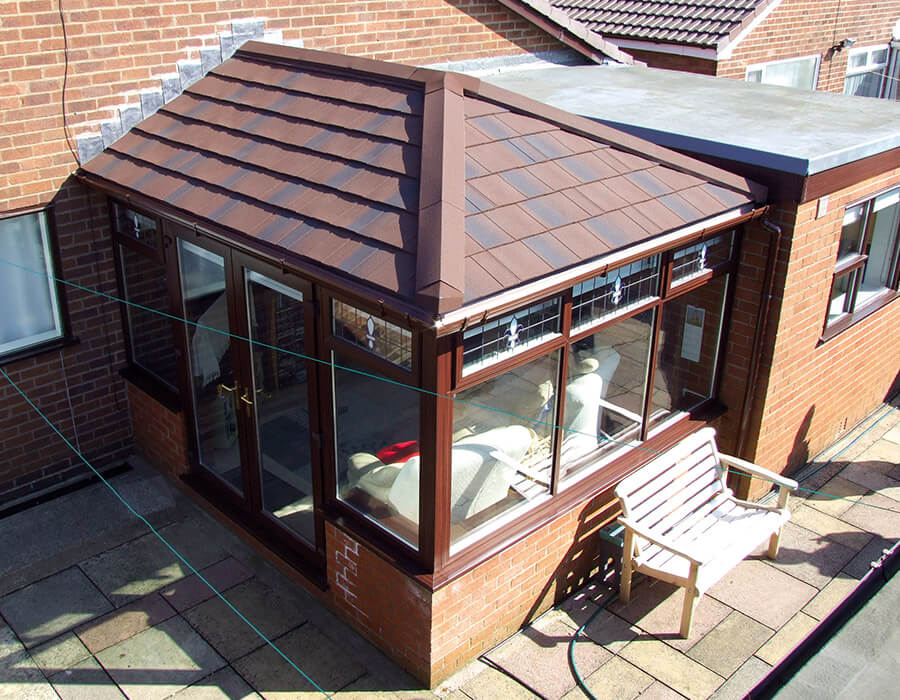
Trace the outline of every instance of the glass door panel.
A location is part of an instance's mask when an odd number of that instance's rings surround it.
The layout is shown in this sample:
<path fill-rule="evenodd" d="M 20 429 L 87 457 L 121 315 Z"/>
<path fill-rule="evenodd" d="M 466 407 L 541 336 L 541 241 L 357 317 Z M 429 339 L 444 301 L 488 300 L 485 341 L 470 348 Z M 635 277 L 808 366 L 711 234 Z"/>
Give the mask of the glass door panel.
<path fill-rule="evenodd" d="M 193 394 L 198 461 L 202 466 L 240 494 L 243 494 L 240 447 L 238 439 L 238 424 L 233 393 L 237 390 L 234 362 L 231 352 L 231 343 L 226 286 L 225 260 L 222 256 L 179 238 L 178 247 L 185 320 L 190 361 L 190 381 Z"/>
<path fill-rule="evenodd" d="M 289 288 L 253 271 L 245 270 L 245 284 L 249 321 L 250 350 L 261 497 L 263 510 L 311 544 L 315 543 L 314 491 L 309 439 L 310 431 L 306 361 L 303 357 L 305 336 L 303 298 L 302 292 Z"/>

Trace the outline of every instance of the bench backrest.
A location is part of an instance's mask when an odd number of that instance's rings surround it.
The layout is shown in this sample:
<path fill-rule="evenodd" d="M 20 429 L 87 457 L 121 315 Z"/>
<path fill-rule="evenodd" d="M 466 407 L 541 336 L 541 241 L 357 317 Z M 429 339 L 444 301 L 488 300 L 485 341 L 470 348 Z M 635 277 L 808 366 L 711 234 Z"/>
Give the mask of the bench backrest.
<path fill-rule="evenodd" d="M 624 516 L 657 534 L 666 535 L 675 539 L 695 521 L 732 494 L 725 484 L 726 471 L 722 466 L 716 446 L 714 428 L 703 428 L 646 464 L 620 482 L 614 491 L 621 502 Z M 639 554 L 640 543 L 639 539 L 637 545 Z"/>

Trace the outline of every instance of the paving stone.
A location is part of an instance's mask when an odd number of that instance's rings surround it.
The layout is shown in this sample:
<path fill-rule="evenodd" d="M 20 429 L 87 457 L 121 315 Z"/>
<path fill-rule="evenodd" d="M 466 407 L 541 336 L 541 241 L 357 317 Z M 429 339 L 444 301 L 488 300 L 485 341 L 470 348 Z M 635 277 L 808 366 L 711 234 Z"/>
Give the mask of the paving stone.
<path fill-rule="evenodd" d="M 427 690 L 393 690 L 389 683 L 376 677 L 370 673 L 366 674 L 339 691 L 332 693 L 330 697 L 341 700 L 426 700 L 430 699 L 435 700 L 439 697 L 443 700 L 471 700 L 471 698 L 458 689 L 438 695 Z"/>
<path fill-rule="evenodd" d="M 769 564 L 819 589 L 824 588 L 855 555 L 857 551 L 789 522 L 783 527 L 778 555 L 774 561 L 767 560 Z M 768 544 L 763 544 L 758 552 L 759 556 L 765 556 Z"/>
<path fill-rule="evenodd" d="M 897 464 L 878 461 L 852 462 L 840 473 L 841 477 L 889 497 L 893 494 L 894 500 L 900 500 L 900 483 L 888 475 Z"/>
<path fill-rule="evenodd" d="M 158 594 L 152 594 L 127 605 L 76 629 L 75 632 L 86 647 L 95 654 L 102 650 L 128 638 L 173 616 L 175 612 Z"/>
<path fill-rule="evenodd" d="M 560 671 L 568 668 L 568 645 L 573 633 L 572 629 L 558 620 L 540 618 L 535 624 L 519 633 L 488 655 L 490 661 L 521 681 L 544 697 L 553 700 L 559 699 L 576 685 L 571 673 Z M 611 653 L 593 641 L 582 638 L 575 646 L 575 660 L 583 677 L 589 675 L 612 657 Z"/>
<path fill-rule="evenodd" d="M 259 700 L 259 696 L 231 667 L 225 667 L 190 686 L 179 691 L 172 696 L 170 700 Z"/>
<path fill-rule="evenodd" d="M 733 611 L 723 621 L 688 651 L 689 656 L 711 670 L 726 678 L 730 676 L 766 642 L 775 633 L 771 629 L 737 611 Z"/>
<path fill-rule="evenodd" d="M 620 656 L 663 683 L 689 698 L 701 700 L 707 698 L 724 682 L 723 678 L 657 639 L 638 637 L 623 649 Z"/>
<path fill-rule="evenodd" d="M 679 700 L 685 697 L 660 681 L 655 681 L 652 685 L 639 696 L 640 700 Z"/>
<path fill-rule="evenodd" d="M 831 613 L 860 583 L 856 578 L 845 575 L 839 575 L 828 584 L 803 608 L 803 612 L 817 620 L 821 621 Z"/>
<path fill-rule="evenodd" d="M 860 579 L 870 571 L 872 563 L 879 560 L 882 556 L 884 550 L 890 549 L 896 542 L 880 536 L 876 536 L 849 562 L 844 567 L 841 573 Z"/>
<path fill-rule="evenodd" d="M 227 660 L 232 661 L 263 645 L 265 641 L 242 619 L 217 596 L 187 611 L 183 615 L 200 634 Z M 229 590 L 224 597 L 270 640 L 304 623 L 308 619 L 302 608 L 293 601 L 282 597 L 256 579 L 252 579 Z"/>
<path fill-rule="evenodd" d="M 791 652 L 818 624 L 818 620 L 800 611 L 792 618 L 764 645 L 754 654 L 762 660 L 772 666 L 777 664 Z"/>
<path fill-rule="evenodd" d="M 859 460 L 871 462 L 879 462 L 896 465 L 900 463 L 900 442 L 895 438 L 900 435 L 900 423 L 895 425 L 861 455 Z"/>
<path fill-rule="evenodd" d="M 601 645 L 613 654 L 617 653 L 629 642 L 642 632 L 617 615 L 611 614 L 608 610 L 604 610 L 583 630 L 583 635 Z"/>
<path fill-rule="evenodd" d="M 818 489 L 821 493 L 811 494 L 805 504 L 834 517 L 839 517 L 866 493 L 868 489 L 838 476 L 836 476 Z"/>
<path fill-rule="evenodd" d="M 587 687 L 596 698 L 614 698 L 618 700 L 631 700 L 637 697 L 654 683 L 655 679 L 620 657 L 614 657 L 584 680 Z M 580 700 L 588 698 L 579 686 L 565 696 L 563 700 Z"/>
<path fill-rule="evenodd" d="M 747 660 L 734 675 L 711 696 L 711 700 L 744 700 L 748 694 L 771 670 L 771 666 L 754 656 Z"/>
<path fill-rule="evenodd" d="M 26 652 L 22 651 L 8 654 L 0 662 L 0 700 L 59 700 L 57 695 L 38 667 Z"/>
<path fill-rule="evenodd" d="M 174 617 L 98 653 L 96 658 L 130 700 L 155 700 L 167 697 L 224 666 L 224 661 L 182 618 Z"/>
<path fill-rule="evenodd" d="M 0 612 L 27 647 L 32 647 L 49 640 L 72 628 L 112 609 L 110 603 L 79 569 L 73 567 L 23 588 L 0 599 Z"/>
<path fill-rule="evenodd" d="M 152 532 L 137 539 L 98 555 L 82 563 L 81 567 L 96 585 L 119 607 L 167 586 L 191 573 L 190 568 L 177 558 Z M 199 570 L 225 558 L 227 554 L 218 543 L 219 537 L 209 531 L 209 526 L 201 518 L 193 518 L 159 529 L 160 534 L 176 548 L 192 566 Z"/>
<path fill-rule="evenodd" d="M 164 589 L 161 594 L 166 601 L 179 612 L 183 611 L 215 596 L 215 592 L 194 573 Z M 220 593 L 252 577 L 252 572 L 234 558 L 229 557 L 200 571 L 201 575 Z"/>
<path fill-rule="evenodd" d="M 78 637 L 72 632 L 68 632 L 63 635 L 31 649 L 30 653 L 35 662 L 48 676 L 71 667 L 88 657 L 90 653 Z"/>
<path fill-rule="evenodd" d="M 4 661 L 10 658 L 19 656 L 26 650 L 11 628 L 2 624 L 0 627 L 0 669 L 3 668 Z"/>
<path fill-rule="evenodd" d="M 365 670 L 348 652 L 346 648 L 340 649 L 330 641 L 311 622 L 300 627 L 273 641 L 282 652 L 298 666 L 311 680 L 329 694 L 344 688 L 365 674 Z M 318 698 L 322 695 L 309 680 L 281 657 L 271 646 L 267 645 L 242 658 L 233 664 L 236 671 L 264 698 Z"/>
<path fill-rule="evenodd" d="M 474 700 L 494 700 L 499 697 L 511 700 L 529 700 L 540 697 L 501 671 L 488 668 L 459 689 L 463 695 Z"/>
<path fill-rule="evenodd" d="M 125 697 L 119 689 L 93 657 L 88 657 L 74 666 L 51 676 L 49 680 L 62 700 L 123 700 Z"/>
<path fill-rule="evenodd" d="M 891 427 L 881 438 L 900 446 L 900 422 Z"/>
<path fill-rule="evenodd" d="M 791 522 L 798 526 L 829 539 L 853 550 L 859 551 L 871 540 L 872 535 L 859 529 L 852 525 L 814 508 L 804 505 L 791 512 Z"/>
<path fill-rule="evenodd" d="M 868 494 L 843 514 L 842 519 L 859 528 L 890 540 L 900 539 L 900 503 L 889 498 L 876 494 Z"/>
<path fill-rule="evenodd" d="M 711 588 L 707 594 L 765 625 L 773 629 L 779 629 L 818 592 L 816 588 L 789 575 L 761 560 L 751 559 L 742 562 Z"/>
<path fill-rule="evenodd" d="M 668 644 L 682 651 L 686 651 L 724 619 L 731 610 L 719 601 L 704 595 L 696 606 L 692 622 L 691 636 L 687 639 L 682 639 L 679 634 L 683 603 L 684 589 L 655 579 L 646 579 L 633 588 L 631 599 L 627 605 L 618 600 L 610 606 L 610 610 L 615 614 L 624 618 L 642 630 L 663 640 Z"/>

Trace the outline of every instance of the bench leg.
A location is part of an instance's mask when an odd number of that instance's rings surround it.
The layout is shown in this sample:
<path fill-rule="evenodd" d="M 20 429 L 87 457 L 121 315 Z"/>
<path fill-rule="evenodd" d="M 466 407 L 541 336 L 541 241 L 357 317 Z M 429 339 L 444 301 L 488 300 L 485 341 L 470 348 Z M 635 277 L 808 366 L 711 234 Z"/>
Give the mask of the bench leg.
<path fill-rule="evenodd" d="M 625 603 L 629 602 L 631 592 L 632 572 L 633 533 L 626 529 L 623 550 L 622 568 L 619 593 L 619 599 Z"/>
<path fill-rule="evenodd" d="M 769 540 L 768 553 L 768 558 L 772 560 L 776 559 L 779 547 L 779 542 L 781 530 L 780 529 L 771 536 Z"/>
<path fill-rule="evenodd" d="M 691 630 L 693 613 L 699 598 L 695 589 L 688 587 L 685 590 L 681 624 L 680 633 L 681 637 L 685 639 L 689 638 Z"/>

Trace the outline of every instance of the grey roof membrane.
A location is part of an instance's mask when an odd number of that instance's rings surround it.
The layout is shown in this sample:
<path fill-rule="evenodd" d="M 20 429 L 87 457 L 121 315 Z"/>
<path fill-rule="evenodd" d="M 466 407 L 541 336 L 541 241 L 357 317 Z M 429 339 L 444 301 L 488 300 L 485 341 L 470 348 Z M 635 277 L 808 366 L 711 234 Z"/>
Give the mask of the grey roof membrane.
<path fill-rule="evenodd" d="M 502 73 L 481 79 L 570 112 L 592 118 L 664 146 L 760 166 L 798 175 L 810 175 L 900 147 L 900 102 L 809 91 L 642 67 L 596 66 L 575 66 Z"/>

